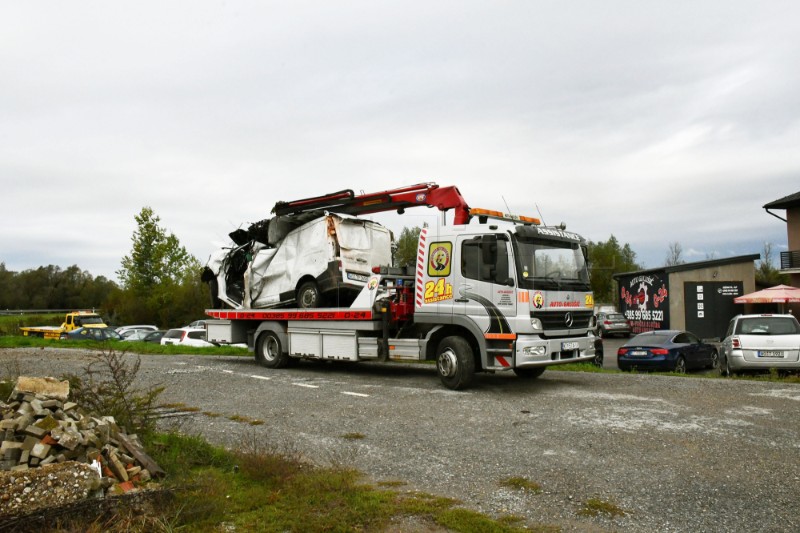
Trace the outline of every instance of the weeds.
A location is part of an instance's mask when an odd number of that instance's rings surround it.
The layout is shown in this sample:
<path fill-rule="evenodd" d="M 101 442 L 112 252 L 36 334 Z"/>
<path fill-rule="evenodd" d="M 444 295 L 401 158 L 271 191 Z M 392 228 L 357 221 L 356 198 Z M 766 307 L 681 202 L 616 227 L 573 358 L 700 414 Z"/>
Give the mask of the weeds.
<path fill-rule="evenodd" d="M 596 516 L 603 514 L 613 518 L 619 516 L 626 516 L 624 510 L 619 507 L 614 503 L 602 500 L 598 498 L 590 498 L 585 504 L 583 509 L 578 512 L 579 515 L 586 516 Z"/>
<path fill-rule="evenodd" d="M 367 438 L 364 434 L 356 432 L 352 432 L 354 433 L 348 433 L 341 435 L 341 438 L 351 440 L 359 440 Z"/>
<path fill-rule="evenodd" d="M 516 490 L 523 490 L 539 494 L 542 490 L 541 485 L 535 482 L 529 480 L 523 477 L 510 477 L 500 481 L 500 485 L 509 488 Z"/>
<path fill-rule="evenodd" d="M 69 380 L 72 399 L 89 412 L 101 414 L 105 416 L 113 416 L 117 424 L 130 430 L 144 434 L 152 432 L 155 428 L 157 403 L 158 396 L 164 391 L 163 387 L 137 388 L 134 384 L 142 361 L 138 356 L 131 363 L 124 352 L 120 353 L 109 347 L 92 355 L 93 359 L 84 370 L 85 377 L 74 375 L 65 376 Z"/>

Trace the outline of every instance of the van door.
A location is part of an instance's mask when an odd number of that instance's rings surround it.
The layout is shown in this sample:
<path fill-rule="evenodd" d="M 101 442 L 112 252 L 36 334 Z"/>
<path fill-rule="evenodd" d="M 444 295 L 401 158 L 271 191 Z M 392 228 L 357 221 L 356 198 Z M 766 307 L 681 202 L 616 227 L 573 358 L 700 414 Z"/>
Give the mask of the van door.
<path fill-rule="evenodd" d="M 488 338 L 496 338 L 513 333 L 508 320 L 516 316 L 517 304 L 510 243 L 507 236 L 500 234 L 489 234 L 474 236 L 460 236 L 457 242 L 459 254 L 459 263 L 456 269 L 454 287 L 454 314 L 462 314 L 476 322 Z"/>

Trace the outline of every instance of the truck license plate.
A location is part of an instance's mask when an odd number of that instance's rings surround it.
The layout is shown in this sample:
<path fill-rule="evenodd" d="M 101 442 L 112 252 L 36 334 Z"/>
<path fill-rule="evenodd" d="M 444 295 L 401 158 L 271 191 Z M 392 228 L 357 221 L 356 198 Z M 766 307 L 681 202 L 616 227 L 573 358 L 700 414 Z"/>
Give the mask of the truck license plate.
<path fill-rule="evenodd" d="M 781 351 L 759 351 L 758 353 L 758 357 L 783 358 L 785 354 Z"/>
<path fill-rule="evenodd" d="M 562 342 L 561 351 L 575 350 L 580 348 L 580 343 L 578 342 Z"/>
<path fill-rule="evenodd" d="M 348 279 L 362 282 L 366 282 L 365 283 L 369 281 L 369 277 L 368 276 L 354 273 L 347 273 L 347 277 Z"/>

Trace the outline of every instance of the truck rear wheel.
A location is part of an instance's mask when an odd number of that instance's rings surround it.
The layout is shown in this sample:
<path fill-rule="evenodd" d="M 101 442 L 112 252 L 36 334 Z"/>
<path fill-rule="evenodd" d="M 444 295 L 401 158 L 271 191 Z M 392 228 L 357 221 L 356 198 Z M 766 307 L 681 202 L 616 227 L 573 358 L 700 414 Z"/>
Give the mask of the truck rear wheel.
<path fill-rule="evenodd" d="M 288 366 L 291 359 L 288 354 L 283 352 L 280 340 L 275 333 L 269 331 L 259 335 L 255 353 L 256 361 L 261 365 L 270 368 L 282 368 Z"/>
<path fill-rule="evenodd" d="M 473 382 L 475 371 L 475 362 L 472 348 L 465 339 L 455 336 L 443 338 L 437 349 L 437 369 L 441 381 L 445 387 L 454 390 L 460 390 L 468 387 Z"/>

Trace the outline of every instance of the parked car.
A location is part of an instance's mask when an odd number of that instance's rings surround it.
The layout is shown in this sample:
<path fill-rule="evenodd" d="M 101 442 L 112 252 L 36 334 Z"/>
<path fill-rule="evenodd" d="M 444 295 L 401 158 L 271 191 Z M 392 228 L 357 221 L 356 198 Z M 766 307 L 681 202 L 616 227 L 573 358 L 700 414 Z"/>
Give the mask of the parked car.
<path fill-rule="evenodd" d="M 92 340 L 97 341 L 122 340 L 122 338 L 114 328 L 108 327 L 101 328 L 87 327 L 81 327 L 68 332 L 61 333 L 60 339 L 65 340 Z"/>
<path fill-rule="evenodd" d="M 150 343 L 160 344 L 162 338 L 166 332 L 166 330 L 157 330 L 148 333 L 142 341 Z"/>
<path fill-rule="evenodd" d="M 691 369 L 714 368 L 718 365 L 719 359 L 718 351 L 716 346 L 704 342 L 691 332 L 680 330 L 659 330 L 650 332 L 638 334 L 625 343 L 618 351 L 618 367 L 622 370 L 646 370 L 669 371 L 683 373 Z"/>
<path fill-rule="evenodd" d="M 127 341 L 140 341 L 144 340 L 146 336 L 152 333 L 152 330 L 146 329 L 130 329 L 121 333 L 122 340 Z"/>
<path fill-rule="evenodd" d="M 205 328 L 206 326 L 207 320 L 203 319 L 199 320 L 197 320 L 192 322 L 185 327 L 192 328 Z"/>
<path fill-rule="evenodd" d="M 720 368 L 721 374 L 728 376 L 742 371 L 774 369 L 800 371 L 800 322 L 791 314 L 752 314 L 750 315 L 738 315 L 731 320 L 722 345 L 722 358 Z"/>
<path fill-rule="evenodd" d="M 176 344 L 198 347 L 209 347 L 214 345 L 206 341 L 206 329 L 183 327 L 168 330 L 161 339 L 161 345 Z"/>
<path fill-rule="evenodd" d="M 154 331 L 158 329 L 155 325 L 129 325 L 127 326 L 121 326 L 116 328 L 116 331 L 122 335 L 128 331 L 135 330 L 139 330 Z"/>
<path fill-rule="evenodd" d="M 607 337 L 613 335 L 618 335 L 630 337 L 632 330 L 630 324 L 623 314 L 615 312 L 601 312 L 595 315 L 596 331 L 597 336 L 601 337 Z"/>

